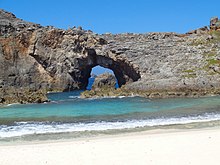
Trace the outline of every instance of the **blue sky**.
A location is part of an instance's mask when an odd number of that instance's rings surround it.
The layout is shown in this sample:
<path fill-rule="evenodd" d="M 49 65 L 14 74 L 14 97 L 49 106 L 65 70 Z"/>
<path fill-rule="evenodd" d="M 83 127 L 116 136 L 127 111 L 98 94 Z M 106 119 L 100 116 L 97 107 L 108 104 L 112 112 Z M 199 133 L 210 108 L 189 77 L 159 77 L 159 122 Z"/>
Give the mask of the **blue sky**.
<path fill-rule="evenodd" d="M 18 17 L 24 20 L 41 24 L 45 26 L 50 25 L 60 28 L 67 29 L 68 27 L 81 26 L 85 29 L 94 31 L 94 32 L 99 34 L 108 32 L 115 33 L 134 32 L 134 33 L 157 32 L 172 32 L 183 33 L 209 24 L 210 18 L 214 16 L 220 16 L 220 0 L 213 0 L 209 1 L 205 0 L 134 0 L 64 0 L 60 1 L 56 0 L 0 0 L 0 8 L 1 8 L 14 13 Z M 95 72 L 100 72 L 100 68 L 96 68 Z"/>
<path fill-rule="evenodd" d="M 213 16 L 220 16 L 220 0 L 214 0 L 209 1 L 205 0 L 129 0 L 64 0 L 60 1 L 56 0 L 0 0 L 0 8 L 13 12 L 18 17 L 31 22 L 39 23 L 43 25 L 52 25 L 56 27 L 66 29 L 73 26 L 81 26 L 85 29 L 90 29 L 97 33 L 103 33 L 110 32 L 114 33 L 131 32 L 139 33 L 150 32 L 160 32 L 171 31 L 180 33 L 184 33 L 190 30 L 204 26 L 209 24 L 209 19 Z"/>
<path fill-rule="evenodd" d="M 106 72 L 114 74 L 112 70 L 108 69 L 98 66 L 94 67 L 93 66 L 91 73 L 93 73 L 97 75 L 101 74 Z"/>

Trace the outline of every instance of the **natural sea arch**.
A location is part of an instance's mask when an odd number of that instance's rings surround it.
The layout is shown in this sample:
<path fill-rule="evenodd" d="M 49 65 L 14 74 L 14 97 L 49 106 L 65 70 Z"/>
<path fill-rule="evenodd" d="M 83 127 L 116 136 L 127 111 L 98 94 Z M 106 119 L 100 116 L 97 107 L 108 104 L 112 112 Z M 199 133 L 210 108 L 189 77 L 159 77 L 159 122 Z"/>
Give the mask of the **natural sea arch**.
<path fill-rule="evenodd" d="M 87 56 L 82 58 L 76 58 L 73 65 L 77 66 L 75 70 L 71 74 L 72 78 L 77 82 L 78 82 L 80 90 L 81 89 L 86 89 L 86 88 L 88 84 L 88 79 L 90 78 L 91 74 L 92 68 L 98 65 L 102 67 L 107 68 L 113 71 L 116 78 L 118 82 L 119 87 L 127 83 L 137 81 L 140 77 L 140 75 L 138 71 L 134 69 L 132 65 L 122 59 L 113 59 L 109 57 L 101 55 L 97 55 L 94 49 L 90 49 L 89 48 Z"/>

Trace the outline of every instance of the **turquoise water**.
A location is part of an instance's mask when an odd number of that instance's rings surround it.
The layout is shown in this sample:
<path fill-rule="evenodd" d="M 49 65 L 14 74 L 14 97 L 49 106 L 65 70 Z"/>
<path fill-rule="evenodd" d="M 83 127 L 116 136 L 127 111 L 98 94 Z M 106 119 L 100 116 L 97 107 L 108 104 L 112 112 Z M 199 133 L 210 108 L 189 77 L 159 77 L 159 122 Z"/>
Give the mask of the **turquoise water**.
<path fill-rule="evenodd" d="M 158 99 L 149 99 L 138 97 L 125 97 L 113 98 L 91 99 L 79 99 L 80 90 L 75 92 L 61 93 L 52 93 L 47 95 L 52 102 L 41 104 L 13 105 L 2 107 L 0 109 L 0 140 L 15 137 L 20 137 L 42 135 L 66 133 L 79 134 L 80 132 L 117 130 L 132 129 L 137 128 L 170 125 L 209 121 L 216 121 L 220 120 L 220 97 L 218 96 L 213 97 L 195 98 Z"/>

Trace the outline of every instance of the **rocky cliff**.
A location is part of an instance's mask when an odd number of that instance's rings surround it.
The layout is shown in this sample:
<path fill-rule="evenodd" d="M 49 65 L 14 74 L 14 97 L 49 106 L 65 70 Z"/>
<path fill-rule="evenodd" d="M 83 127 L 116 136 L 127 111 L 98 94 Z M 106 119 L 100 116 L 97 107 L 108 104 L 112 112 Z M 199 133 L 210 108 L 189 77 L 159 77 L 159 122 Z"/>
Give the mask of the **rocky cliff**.
<path fill-rule="evenodd" d="M 171 95 L 179 95 L 178 92 L 181 92 L 181 96 L 194 93 L 201 94 L 219 93 L 220 85 L 220 39 L 219 22 L 218 18 L 213 18 L 210 23 L 210 27 L 206 27 L 195 30 L 185 34 L 167 33 L 157 33 L 135 34 L 131 33 L 119 34 L 108 34 L 98 35 L 90 31 L 84 30 L 80 27 L 76 28 L 75 27 L 65 30 L 55 28 L 51 26 L 44 27 L 38 24 L 30 23 L 17 18 L 11 13 L 1 10 L 0 12 L 0 92 L 1 103 L 5 101 L 4 96 L 9 94 L 8 103 L 11 96 L 14 103 L 16 99 L 15 94 L 20 93 L 23 91 L 36 92 L 43 91 L 42 93 L 49 91 L 66 91 L 78 89 L 85 89 L 87 85 L 91 70 L 95 66 L 99 65 L 113 70 L 120 86 L 124 85 L 125 89 L 141 92 L 148 96 L 153 94 L 158 95 L 164 93 Z"/>

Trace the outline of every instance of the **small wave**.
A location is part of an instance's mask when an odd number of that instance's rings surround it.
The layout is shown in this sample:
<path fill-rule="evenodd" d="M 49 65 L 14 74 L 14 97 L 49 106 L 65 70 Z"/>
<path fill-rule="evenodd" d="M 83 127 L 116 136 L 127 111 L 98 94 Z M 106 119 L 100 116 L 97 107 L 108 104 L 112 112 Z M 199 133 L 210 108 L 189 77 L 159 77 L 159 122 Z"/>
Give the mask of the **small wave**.
<path fill-rule="evenodd" d="M 35 134 L 59 133 L 71 132 L 94 131 L 114 130 L 115 129 L 128 129 L 144 127 L 161 126 L 169 125 L 182 124 L 187 124 L 191 123 L 202 122 L 215 121 L 220 120 L 220 114 L 208 113 L 210 114 L 205 114 L 197 116 L 186 117 L 160 118 L 155 119 L 137 120 L 118 121 L 116 122 L 109 122 L 101 121 L 103 122 L 85 123 L 57 123 L 51 122 L 53 123 L 47 122 L 17 122 L 12 126 L 0 125 L 0 138 L 6 138 L 20 136 Z"/>
<path fill-rule="evenodd" d="M 69 98 L 73 99 L 74 98 L 80 98 L 80 96 L 69 96 Z"/>
<path fill-rule="evenodd" d="M 129 96 L 105 96 L 101 97 L 97 96 L 90 98 L 82 98 L 80 99 L 93 100 L 98 100 L 105 99 L 109 99 L 120 98 L 118 99 L 128 98 L 139 97 L 141 96 L 135 95 L 131 95 Z"/>
<path fill-rule="evenodd" d="M 20 103 L 13 103 L 11 104 L 7 104 L 6 106 L 10 107 L 11 106 L 20 105 Z"/>
<path fill-rule="evenodd" d="M 52 101 L 54 100 L 50 101 L 50 103 L 57 104 L 60 102 L 58 101 Z"/>

